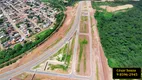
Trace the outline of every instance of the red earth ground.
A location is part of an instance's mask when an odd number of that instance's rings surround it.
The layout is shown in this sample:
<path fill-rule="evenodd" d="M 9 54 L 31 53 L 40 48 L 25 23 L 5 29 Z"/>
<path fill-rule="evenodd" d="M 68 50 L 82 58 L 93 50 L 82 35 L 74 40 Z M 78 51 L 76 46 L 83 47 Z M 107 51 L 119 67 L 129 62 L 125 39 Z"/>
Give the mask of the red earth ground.
<path fill-rule="evenodd" d="M 89 32 L 88 25 L 88 21 L 89 20 L 85 21 L 81 20 L 80 23 L 80 32 L 83 33 L 88 33 Z M 89 16 L 81 16 L 83 17 L 87 17 L 88 20 L 88 17 Z M 87 28 L 84 27 L 85 25 L 86 27 Z"/>
<path fill-rule="evenodd" d="M 94 18 L 94 16 L 95 10 L 91 9 L 91 14 L 92 24 L 92 28 L 94 28 L 94 29 L 93 33 L 94 31 L 93 36 L 93 48 L 95 52 L 95 56 L 97 57 L 98 68 L 99 74 L 98 72 L 99 76 L 99 80 L 103 80 L 103 76 L 104 78 L 104 80 L 112 80 L 112 69 L 108 66 L 107 57 L 106 59 L 105 54 L 102 47 L 99 35 L 97 27 L 97 22 Z"/>
<path fill-rule="evenodd" d="M 80 71 L 76 73 L 80 75 L 83 75 L 83 76 L 89 76 L 90 75 L 90 50 L 89 50 L 90 48 L 89 48 L 90 42 L 89 42 L 89 37 L 85 35 L 79 35 L 80 40 L 83 40 L 86 39 L 88 41 L 88 44 L 85 45 L 85 47 L 83 48 L 82 58 L 81 58 L 80 66 L 79 67 L 80 68 Z M 77 62 L 76 62 L 77 64 L 76 64 L 76 70 L 78 67 L 79 52 L 80 52 L 80 44 L 78 43 L 77 60 L 76 60 Z M 84 66 L 84 58 L 86 58 L 86 65 Z M 86 66 L 86 72 L 84 67 Z M 79 42 L 79 41 L 78 42 Z"/>
<path fill-rule="evenodd" d="M 51 76 L 45 75 L 41 74 L 43 75 L 39 74 L 35 74 L 34 78 L 32 79 L 35 80 L 77 80 L 75 79 L 67 78 L 63 77 Z M 33 74 L 27 73 L 23 73 L 11 79 L 12 80 L 31 80 L 33 76 Z"/>
<path fill-rule="evenodd" d="M 77 70 L 78 66 L 78 62 L 80 50 L 80 45 L 78 41 L 78 45 L 77 58 L 76 62 L 77 60 L 76 65 L 76 71 L 78 75 L 89 76 L 90 76 L 91 72 L 91 68 L 90 64 L 91 66 L 90 61 L 90 45 L 91 45 L 89 41 L 90 41 L 89 38 L 88 34 L 89 36 L 89 31 L 88 18 L 88 14 L 83 15 L 83 14 L 82 15 L 82 17 L 86 17 L 87 19 L 87 21 L 83 21 L 81 18 L 80 24 L 80 28 L 79 32 L 80 30 L 79 39 L 84 40 L 85 38 L 88 42 L 88 45 L 87 43 L 83 49 L 82 57 L 79 68 L 80 68 L 80 69 L 79 73 Z M 87 10 L 84 12 L 85 9 L 87 9 L 86 5 L 87 7 L 86 2 L 83 3 L 83 8 L 82 13 L 87 13 L 85 12 L 89 12 Z M 86 59 L 85 62 L 86 60 L 86 65 L 84 66 L 84 59 Z M 83 26 L 86 25 L 86 29 L 83 29 Z M 86 67 L 86 71 L 84 67 L 87 66 Z"/>

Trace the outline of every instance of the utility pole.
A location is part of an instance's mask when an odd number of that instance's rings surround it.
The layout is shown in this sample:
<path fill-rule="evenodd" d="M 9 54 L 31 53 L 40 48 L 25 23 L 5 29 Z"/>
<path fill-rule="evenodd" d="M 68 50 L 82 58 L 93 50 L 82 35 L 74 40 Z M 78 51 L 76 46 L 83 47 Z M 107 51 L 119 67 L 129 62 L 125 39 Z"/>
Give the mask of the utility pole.
<path fill-rule="evenodd" d="M 37 69 L 36 69 L 33 75 L 31 80 L 33 80 L 35 76 Z"/>

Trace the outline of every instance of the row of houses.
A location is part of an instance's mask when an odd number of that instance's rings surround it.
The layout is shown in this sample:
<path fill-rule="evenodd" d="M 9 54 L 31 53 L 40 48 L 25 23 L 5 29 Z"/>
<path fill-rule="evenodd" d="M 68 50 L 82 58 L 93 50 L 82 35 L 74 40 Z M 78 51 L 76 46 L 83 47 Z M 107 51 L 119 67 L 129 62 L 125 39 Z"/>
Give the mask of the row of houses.
<path fill-rule="evenodd" d="M 6 48 L 19 42 L 20 42 L 21 37 L 19 33 L 16 31 L 8 20 L 4 15 L 2 12 L 2 10 L 0 10 L 0 19 L 4 20 L 3 21 L 0 25 L 0 44 L 5 48 Z"/>
<path fill-rule="evenodd" d="M 50 25 L 55 23 L 56 19 L 55 17 L 58 13 L 57 9 L 55 8 L 50 7 L 50 5 L 49 4 L 45 4 L 41 2 L 39 1 L 41 0 L 0 0 L 0 43 L 6 48 L 12 46 L 10 45 L 15 45 L 17 43 L 21 42 L 25 40 L 27 40 L 27 38 L 29 38 L 33 35 L 42 31 L 50 27 Z"/>

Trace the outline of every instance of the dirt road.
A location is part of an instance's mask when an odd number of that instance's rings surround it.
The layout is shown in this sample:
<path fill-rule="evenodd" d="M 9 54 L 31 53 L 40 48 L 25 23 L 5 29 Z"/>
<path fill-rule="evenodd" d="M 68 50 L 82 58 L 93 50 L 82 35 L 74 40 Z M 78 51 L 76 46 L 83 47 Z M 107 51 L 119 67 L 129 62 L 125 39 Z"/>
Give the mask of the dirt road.
<path fill-rule="evenodd" d="M 93 32 L 93 38 L 92 36 L 93 40 L 93 51 L 96 51 L 93 53 L 95 53 L 97 64 L 95 65 L 98 65 L 98 70 L 99 80 L 112 80 L 112 69 L 108 66 L 107 59 L 105 56 L 105 54 L 102 47 L 99 35 L 97 26 L 97 22 L 94 17 L 95 10 L 91 9 L 91 20 L 92 26 L 91 24 Z"/>

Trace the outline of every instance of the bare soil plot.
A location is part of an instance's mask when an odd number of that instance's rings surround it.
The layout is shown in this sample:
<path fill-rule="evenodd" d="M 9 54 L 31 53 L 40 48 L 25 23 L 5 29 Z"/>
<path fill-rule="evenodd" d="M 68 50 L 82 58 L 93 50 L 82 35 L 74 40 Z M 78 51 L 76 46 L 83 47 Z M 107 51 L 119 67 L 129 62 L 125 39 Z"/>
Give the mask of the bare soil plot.
<path fill-rule="evenodd" d="M 78 80 L 76 79 L 67 78 L 63 77 L 51 76 L 47 75 L 35 74 L 35 76 L 33 80 Z M 27 73 L 23 73 L 11 79 L 12 80 L 31 80 L 33 76 L 33 74 Z"/>
<path fill-rule="evenodd" d="M 84 2 L 83 5 L 82 14 L 80 24 L 80 32 L 83 33 L 88 33 L 89 32 L 88 25 L 88 19 L 87 15 L 88 17 L 88 12 L 86 4 L 86 2 Z"/>
<path fill-rule="evenodd" d="M 113 7 L 104 5 L 105 6 L 101 6 L 99 7 L 105 9 L 109 12 L 113 12 L 126 9 L 131 8 L 134 6 L 131 4 L 127 4 L 125 5 Z"/>
<path fill-rule="evenodd" d="M 76 70 L 77 74 L 82 75 L 89 76 L 90 74 L 90 51 L 89 44 L 90 46 L 89 37 L 84 35 L 80 35 L 79 38 L 78 49 L 77 54 L 77 58 L 76 62 L 77 60 L 76 65 Z"/>
<path fill-rule="evenodd" d="M 88 17 L 86 16 L 81 16 L 80 28 L 80 32 L 83 33 L 88 33 L 89 32 L 88 23 Z"/>
<path fill-rule="evenodd" d="M 65 20 L 61 28 L 53 35 L 46 41 L 35 49 L 28 54 L 26 55 L 15 63 L 14 63 L 9 66 L 3 67 L 5 68 L 0 69 L 0 73 L 3 73 L 9 71 L 22 65 L 32 60 L 40 55 L 46 50 L 47 50 L 47 48 L 51 45 L 53 44 L 51 43 L 56 43 L 53 41 L 59 40 L 59 39 L 64 37 L 65 35 L 66 29 L 67 31 L 72 20 L 75 15 L 74 14 L 76 10 L 76 7 L 72 8 L 73 7 L 67 7 L 67 11 L 65 12 L 66 14 L 67 15 Z M 69 22 L 70 20 L 70 24 Z"/>

